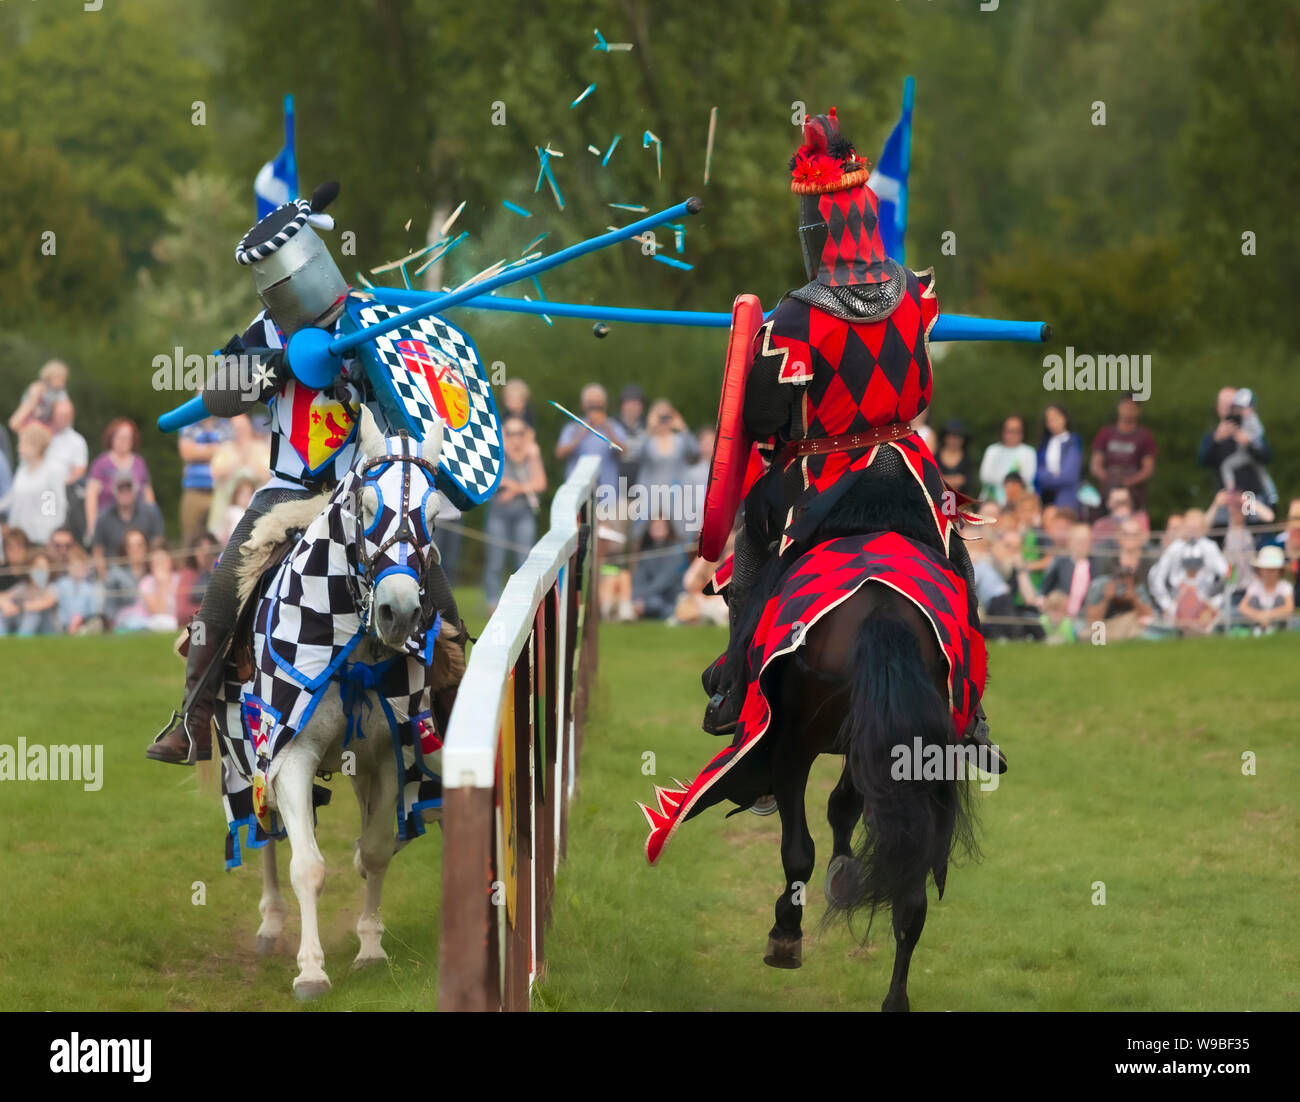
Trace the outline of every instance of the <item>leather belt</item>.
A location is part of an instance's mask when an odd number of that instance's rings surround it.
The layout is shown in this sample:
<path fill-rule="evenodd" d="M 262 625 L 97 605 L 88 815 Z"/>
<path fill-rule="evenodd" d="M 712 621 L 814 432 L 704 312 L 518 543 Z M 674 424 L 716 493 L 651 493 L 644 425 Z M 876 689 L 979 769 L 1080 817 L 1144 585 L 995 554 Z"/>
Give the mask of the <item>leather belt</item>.
<path fill-rule="evenodd" d="M 898 440 L 915 434 L 916 430 L 908 423 L 896 422 L 859 433 L 827 437 L 806 438 L 787 442 L 781 453 L 783 466 L 795 459 L 810 455 L 820 455 L 836 452 L 857 450 L 885 442 Z"/>

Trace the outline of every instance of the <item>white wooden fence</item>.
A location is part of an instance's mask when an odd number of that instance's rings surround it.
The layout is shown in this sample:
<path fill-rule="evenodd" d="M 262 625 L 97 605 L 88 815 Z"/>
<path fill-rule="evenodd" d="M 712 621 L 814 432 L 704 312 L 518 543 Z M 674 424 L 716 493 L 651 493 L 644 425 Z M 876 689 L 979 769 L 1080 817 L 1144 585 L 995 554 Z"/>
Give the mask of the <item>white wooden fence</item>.
<path fill-rule="evenodd" d="M 556 870 L 565 852 L 569 804 L 575 788 L 588 688 L 595 674 L 597 633 L 595 499 L 599 459 L 587 456 L 553 497 L 549 529 L 508 582 L 496 610 L 471 653 L 452 713 L 443 752 L 443 873 L 438 1006 L 444 1010 L 528 1010 L 532 982 L 541 973 Z"/>

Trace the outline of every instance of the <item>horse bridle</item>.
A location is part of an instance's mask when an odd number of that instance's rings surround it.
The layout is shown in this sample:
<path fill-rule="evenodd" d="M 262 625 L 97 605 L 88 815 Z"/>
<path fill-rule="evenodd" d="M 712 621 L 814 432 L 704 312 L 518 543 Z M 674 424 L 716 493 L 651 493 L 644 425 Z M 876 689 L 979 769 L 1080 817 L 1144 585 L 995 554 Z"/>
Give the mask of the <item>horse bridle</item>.
<path fill-rule="evenodd" d="M 411 571 L 420 587 L 420 596 L 424 596 L 423 580 L 428 566 L 426 555 L 415 540 L 410 524 L 411 466 L 418 466 L 426 472 L 431 489 L 436 489 L 437 467 L 419 455 L 407 452 L 409 433 L 403 429 L 399 434 L 403 449 L 398 453 L 369 458 L 357 471 L 362 486 L 357 490 L 353 514 L 355 528 L 351 542 L 357 559 L 356 571 L 348 574 L 349 587 L 359 612 L 363 629 L 368 629 L 371 604 L 378 577 L 375 567 L 390 547 L 403 544 L 409 547 L 408 561 L 414 558 L 419 571 Z M 367 473 L 373 468 L 384 466 L 395 462 L 403 464 L 402 493 L 397 530 L 377 548 L 373 555 L 366 555 L 366 541 L 360 499 L 365 487 Z M 426 534 L 432 542 L 432 531 Z"/>

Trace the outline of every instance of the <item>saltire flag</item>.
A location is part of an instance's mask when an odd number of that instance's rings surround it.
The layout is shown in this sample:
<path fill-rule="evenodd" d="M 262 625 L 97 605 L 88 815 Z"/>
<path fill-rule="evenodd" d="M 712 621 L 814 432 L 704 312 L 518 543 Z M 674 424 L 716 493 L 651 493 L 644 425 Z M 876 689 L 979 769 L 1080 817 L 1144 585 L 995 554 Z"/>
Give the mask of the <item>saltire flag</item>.
<path fill-rule="evenodd" d="M 908 180 L 910 161 L 914 77 L 906 76 L 904 86 L 902 111 L 898 121 L 888 137 L 878 162 L 867 182 L 879 199 L 879 223 L 884 245 L 889 256 L 900 264 L 905 263 L 905 247 L 904 240 L 907 222 Z"/>
<path fill-rule="evenodd" d="M 298 197 L 298 181 L 294 139 L 294 108 L 292 95 L 285 95 L 284 103 L 285 144 L 273 160 L 266 162 L 257 174 L 254 187 L 256 199 L 257 217 L 259 221 L 278 207 Z"/>

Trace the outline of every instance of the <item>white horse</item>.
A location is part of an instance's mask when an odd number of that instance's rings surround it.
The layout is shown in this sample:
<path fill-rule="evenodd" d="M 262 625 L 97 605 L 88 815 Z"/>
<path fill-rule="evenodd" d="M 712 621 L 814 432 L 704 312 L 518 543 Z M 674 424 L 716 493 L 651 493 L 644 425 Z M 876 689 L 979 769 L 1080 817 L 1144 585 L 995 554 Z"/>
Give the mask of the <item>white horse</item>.
<path fill-rule="evenodd" d="M 341 770 L 346 736 L 352 782 L 361 813 L 361 831 L 354 847 L 354 868 L 365 881 L 364 905 L 356 927 L 361 944 L 353 967 L 385 960 L 379 911 L 383 882 L 391 858 L 405 842 L 397 838 L 395 819 L 401 782 L 396 765 L 393 726 L 428 710 L 431 693 L 459 681 L 464 659 L 460 647 L 446 638 L 421 650 L 411 642 L 432 628 L 420 584 L 428 556 L 438 554 L 431 540 L 438 506 L 433 477 L 441 446 L 441 432 L 418 448 L 408 437 L 385 437 L 363 405 L 357 458 L 350 474 L 330 496 L 279 507 L 260 519 L 247 544 L 247 574 L 257 574 L 257 552 L 304 523 L 307 529 L 275 573 L 257 610 L 253 677 L 241 684 L 244 692 L 261 685 L 263 697 L 296 690 L 287 677 L 271 686 L 266 648 L 276 644 L 272 622 L 275 601 L 291 604 L 295 593 L 306 611 L 290 608 L 294 623 L 333 621 L 337 637 L 350 639 L 343 662 L 322 671 L 303 724 L 257 774 L 257 746 L 246 739 L 236 702 L 217 709 L 227 785 L 251 787 L 264 825 L 275 811 L 291 845 L 290 879 L 302 913 L 294 993 L 303 1000 L 330 990 L 318 928 L 317 903 L 324 882 L 325 864 L 314 834 L 313 784 L 318 773 Z M 264 846 L 262 894 L 256 944 L 259 955 L 270 953 L 282 933 L 286 914 L 273 839 Z M 369 706 L 359 706 L 356 687 L 346 684 L 349 671 L 370 671 L 388 661 L 391 678 L 415 691 L 408 710 L 400 695 L 381 699 L 394 680 L 360 691 Z M 308 609 L 313 583 L 303 583 L 316 562 L 317 583 L 337 601 L 340 572 L 346 575 L 352 609 Z M 329 569 L 318 566 L 327 551 Z"/>

